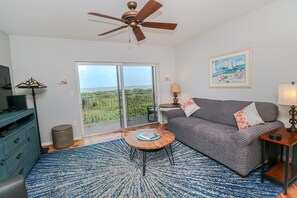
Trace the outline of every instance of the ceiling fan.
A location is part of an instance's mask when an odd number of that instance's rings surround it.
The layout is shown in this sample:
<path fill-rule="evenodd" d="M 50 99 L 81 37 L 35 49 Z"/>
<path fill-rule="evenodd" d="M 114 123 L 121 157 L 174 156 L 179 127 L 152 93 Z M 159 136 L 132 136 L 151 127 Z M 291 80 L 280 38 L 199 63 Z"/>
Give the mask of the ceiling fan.
<path fill-rule="evenodd" d="M 145 36 L 139 26 L 140 25 L 144 27 L 151 28 L 165 29 L 170 30 L 174 30 L 178 24 L 174 23 L 150 22 L 144 22 L 145 19 L 152 14 L 162 7 L 162 4 L 154 0 L 149 0 L 140 11 L 135 10 L 138 4 L 134 1 L 130 1 L 126 4 L 130 10 L 126 12 L 122 15 L 122 18 L 118 18 L 98 13 L 93 12 L 87 13 L 91 15 L 92 15 L 106 18 L 119 21 L 124 23 L 127 25 L 122 26 L 106 32 L 100 34 L 97 36 L 101 36 L 120 30 L 129 26 L 131 27 L 135 35 L 137 40 L 140 41 L 145 39 Z"/>

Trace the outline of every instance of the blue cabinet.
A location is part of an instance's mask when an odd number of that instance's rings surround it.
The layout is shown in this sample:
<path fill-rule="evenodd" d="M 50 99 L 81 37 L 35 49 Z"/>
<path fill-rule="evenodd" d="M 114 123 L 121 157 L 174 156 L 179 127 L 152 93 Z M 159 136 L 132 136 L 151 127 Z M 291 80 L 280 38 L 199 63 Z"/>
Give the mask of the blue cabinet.
<path fill-rule="evenodd" d="M 4 156 L 3 148 L 3 145 L 0 141 L 0 181 L 1 179 L 6 177 L 6 168 L 7 170 Z"/>
<path fill-rule="evenodd" d="M 40 145 L 38 136 L 38 132 L 35 119 L 34 109 L 27 109 L 29 110 L 24 110 L 12 112 L 8 112 L 0 115 L 0 176 L 0 180 L 4 179 L 11 176 L 19 174 L 26 176 L 40 157 Z"/>
<path fill-rule="evenodd" d="M 29 151 L 30 155 L 28 157 L 30 158 L 28 159 L 30 163 L 35 163 L 38 158 L 39 158 L 40 154 L 40 149 L 39 140 L 37 132 L 37 127 L 35 123 L 30 123 L 26 128 L 26 137 L 28 153 Z"/>

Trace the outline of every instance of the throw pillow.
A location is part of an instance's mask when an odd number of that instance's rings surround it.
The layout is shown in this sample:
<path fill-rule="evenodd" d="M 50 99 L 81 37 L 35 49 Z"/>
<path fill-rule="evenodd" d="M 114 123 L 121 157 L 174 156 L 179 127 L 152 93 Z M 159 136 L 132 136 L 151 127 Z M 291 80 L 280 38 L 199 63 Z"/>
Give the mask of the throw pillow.
<path fill-rule="evenodd" d="M 201 108 L 196 104 L 192 98 L 190 99 L 186 102 L 181 105 L 181 109 L 183 110 L 186 115 L 186 117 L 189 117 L 190 116 L 195 112 Z"/>
<path fill-rule="evenodd" d="M 239 129 L 245 129 L 254 125 L 260 124 L 264 122 L 260 116 L 256 108 L 255 103 L 252 103 L 243 109 L 233 114 L 235 118 Z"/>

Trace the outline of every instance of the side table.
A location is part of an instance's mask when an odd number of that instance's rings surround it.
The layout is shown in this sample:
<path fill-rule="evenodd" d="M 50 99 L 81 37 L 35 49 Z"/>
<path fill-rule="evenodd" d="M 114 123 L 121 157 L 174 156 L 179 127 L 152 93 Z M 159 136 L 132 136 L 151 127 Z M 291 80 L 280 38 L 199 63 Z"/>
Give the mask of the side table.
<path fill-rule="evenodd" d="M 167 103 L 165 104 L 161 104 L 159 105 L 159 109 L 161 113 L 161 121 L 160 119 L 161 124 L 164 124 L 165 122 L 164 116 L 163 113 L 164 115 L 167 111 L 172 110 L 179 109 L 180 107 L 180 105 L 174 105 L 171 103 Z"/>
<path fill-rule="evenodd" d="M 288 132 L 286 128 L 280 128 L 275 130 L 268 132 L 260 136 L 261 144 L 261 182 L 263 182 L 265 178 L 271 179 L 283 185 L 284 190 L 284 194 L 287 195 L 287 191 L 288 187 L 292 184 L 297 175 L 297 132 Z M 269 137 L 270 134 L 280 134 L 283 138 L 280 140 L 274 140 Z M 268 152 L 268 162 L 265 166 L 265 156 L 267 150 Z M 289 156 L 289 149 L 293 149 L 292 161 Z M 285 148 L 285 157 L 283 160 L 283 151 Z"/>

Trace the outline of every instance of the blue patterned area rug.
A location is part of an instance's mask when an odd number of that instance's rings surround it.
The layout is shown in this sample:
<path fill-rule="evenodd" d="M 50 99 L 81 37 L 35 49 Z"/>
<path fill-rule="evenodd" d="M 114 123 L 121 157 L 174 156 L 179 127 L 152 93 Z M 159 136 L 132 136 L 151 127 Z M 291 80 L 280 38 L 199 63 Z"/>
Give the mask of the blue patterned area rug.
<path fill-rule="evenodd" d="M 93 197 L 131 197 L 135 198 L 148 197 L 254 197 L 275 197 L 282 192 L 281 186 L 268 181 L 260 183 L 260 171 L 256 170 L 246 178 L 241 178 L 234 172 L 224 166 L 179 142 L 175 141 L 172 147 L 174 153 L 175 165 L 171 165 L 166 154 L 165 150 L 147 154 L 147 163 L 146 176 L 142 177 L 142 154 L 138 150 L 132 162 L 129 158 L 129 149 L 124 140 L 117 140 L 50 154 L 43 155 L 27 177 L 26 182 L 29 197 Z"/>

